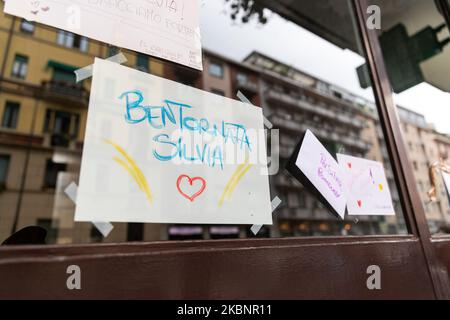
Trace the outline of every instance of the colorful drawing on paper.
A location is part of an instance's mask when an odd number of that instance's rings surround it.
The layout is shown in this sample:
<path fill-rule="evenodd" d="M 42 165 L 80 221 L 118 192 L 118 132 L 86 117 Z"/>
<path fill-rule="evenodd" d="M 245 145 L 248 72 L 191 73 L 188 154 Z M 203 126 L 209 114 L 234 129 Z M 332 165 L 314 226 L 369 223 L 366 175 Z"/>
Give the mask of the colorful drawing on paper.
<path fill-rule="evenodd" d="M 250 169 L 252 165 L 248 163 L 250 162 L 247 155 L 244 163 L 239 165 L 227 184 L 220 198 L 219 202 L 219 206 L 220 208 L 223 204 L 226 198 L 229 199 L 232 197 L 233 193 L 240 181 L 244 176 Z"/>
<path fill-rule="evenodd" d="M 199 196 L 203 193 L 206 187 L 206 180 L 201 177 L 196 177 L 192 178 L 187 175 L 180 175 L 178 179 L 177 180 L 177 189 L 180 194 L 185 198 L 192 202 Z M 187 180 L 190 186 L 193 187 L 194 183 L 194 182 L 198 181 L 201 183 L 197 186 L 196 190 L 194 186 L 193 192 L 193 194 L 191 190 L 191 193 L 187 192 L 181 187 L 183 180 Z"/>
<path fill-rule="evenodd" d="M 266 159 L 266 140 L 264 134 L 264 118 L 260 108 L 222 97 L 97 58 L 93 70 L 93 79 L 84 147 L 75 219 L 79 221 L 142 222 L 163 223 L 230 224 L 272 224 L 270 193 Z M 264 161 L 257 160 L 262 153 Z"/>
<path fill-rule="evenodd" d="M 142 192 L 144 192 L 149 202 L 151 203 L 153 202 L 152 195 L 149 185 L 144 175 L 141 170 L 137 165 L 135 160 L 121 147 L 115 143 L 109 140 L 105 140 L 106 143 L 111 145 L 124 157 L 125 161 L 117 156 L 112 159 L 118 163 L 121 167 L 125 169 L 135 181 L 138 185 Z"/>
<path fill-rule="evenodd" d="M 389 189 L 384 187 L 387 185 L 387 181 L 382 163 L 361 158 L 354 157 L 341 154 L 337 154 L 338 161 L 348 177 L 348 184 L 349 192 L 347 202 L 348 215 L 391 215 L 395 214 Z"/>

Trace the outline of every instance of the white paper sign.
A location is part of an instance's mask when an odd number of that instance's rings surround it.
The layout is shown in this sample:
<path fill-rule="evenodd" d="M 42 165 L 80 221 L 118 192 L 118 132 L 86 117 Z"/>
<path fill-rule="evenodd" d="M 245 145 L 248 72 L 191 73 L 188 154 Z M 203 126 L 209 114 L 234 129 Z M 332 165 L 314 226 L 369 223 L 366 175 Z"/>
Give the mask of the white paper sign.
<path fill-rule="evenodd" d="M 349 190 L 347 205 L 348 215 L 395 215 L 395 211 L 393 205 L 388 183 L 385 174 L 384 168 L 382 163 L 361 158 L 341 154 L 337 154 L 338 161 L 342 169 L 348 176 L 347 178 Z"/>
<path fill-rule="evenodd" d="M 297 166 L 337 212 L 342 219 L 345 215 L 346 200 L 347 194 L 346 178 L 339 165 L 336 161 L 310 130 L 307 130 L 296 161 Z"/>
<path fill-rule="evenodd" d="M 113 45 L 158 57 L 202 70 L 201 46 L 199 22 L 199 8 L 197 0 L 122 0 L 118 1 L 96 0 L 6 0 L 4 11 L 10 14 L 41 23 Z"/>
<path fill-rule="evenodd" d="M 234 224 L 272 224 L 271 208 L 262 109 L 125 67 L 97 58 L 94 65 L 93 80 L 81 169 L 75 220 L 80 221 Z M 260 154 L 265 161 L 257 161 Z"/>

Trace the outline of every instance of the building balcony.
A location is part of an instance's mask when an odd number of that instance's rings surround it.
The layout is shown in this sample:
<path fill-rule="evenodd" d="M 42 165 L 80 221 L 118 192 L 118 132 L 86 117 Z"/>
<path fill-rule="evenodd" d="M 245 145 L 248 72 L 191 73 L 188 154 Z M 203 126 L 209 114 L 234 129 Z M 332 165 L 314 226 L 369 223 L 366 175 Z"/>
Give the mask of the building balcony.
<path fill-rule="evenodd" d="M 361 129 L 365 127 L 365 122 L 357 118 L 353 118 L 348 115 L 336 112 L 336 111 L 329 109 L 325 106 L 318 105 L 314 105 L 300 98 L 296 98 L 288 94 L 269 89 L 267 93 L 267 98 L 275 101 L 279 101 L 291 106 L 299 108 L 304 111 L 318 115 L 336 121 L 336 120 L 343 124 L 351 126 L 356 128 Z"/>
<path fill-rule="evenodd" d="M 75 84 L 62 81 L 42 81 L 42 95 L 44 99 L 58 103 L 69 104 L 73 106 L 82 107 L 87 107 L 89 102 L 89 92 L 81 86 Z"/>
<path fill-rule="evenodd" d="M 45 134 L 44 135 L 44 143 L 43 143 L 45 147 L 55 148 L 62 149 L 74 150 L 78 149 L 76 138 L 72 136 L 67 134 L 51 133 L 47 133 Z"/>
<path fill-rule="evenodd" d="M 367 152 L 371 148 L 371 144 L 355 136 L 339 134 L 335 132 L 322 128 L 322 123 L 313 124 L 309 124 L 303 123 L 293 120 L 286 119 L 280 114 L 275 113 L 270 117 L 270 121 L 277 127 L 281 129 L 286 129 L 300 134 L 306 132 L 307 129 L 310 129 L 317 136 L 321 139 L 343 144 L 347 146 L 358 150 L 363 152 Z M 283 155 L 283 151 L 280 147 L 280 155 L 284 156 Z"/>

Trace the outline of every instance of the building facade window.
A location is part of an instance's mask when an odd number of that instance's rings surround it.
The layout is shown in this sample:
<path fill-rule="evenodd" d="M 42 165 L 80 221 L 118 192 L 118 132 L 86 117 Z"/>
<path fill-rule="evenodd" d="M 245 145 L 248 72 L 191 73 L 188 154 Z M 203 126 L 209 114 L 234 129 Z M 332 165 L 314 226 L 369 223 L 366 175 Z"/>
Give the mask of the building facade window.
<path fill-rule="evenodd" d="M 70 112 L 48 109 L 46 113 L 44 124 L 44 132 L 51 134 L 51 146 L 56 147 L 68 147 L 71 140 L 72 140 L 78 135 L 79 127 L 79 115 L 76 113 L 70 113 Z"/>
<path fill-rule="evenodd" d="M 81 50 L 79 51 L 87 52 L 88 50 L 88 42 L 87 38 L 84 37 L 73 33 L 61 30 L 58 31 L 57 39 L 57 43 L 62 46 L 69 48 L 75 48 Z"/>
<path fill-rule="evenodd" d="M 19 103 L 7 101 L 5 107 L 3 114 L 2 121 L 2 127 L 5 128 L 15 129 L 17 127 L 20 105 Z"/>
<path fill-rule="evenodd" d="M 72 72 L 65 70 L 57 68 L 54 68 L 53 70 L 52 79 L 53 81 L 62 82 L 73 84 L 76 84 L 76 78 L 74 72 Z"/>
<path fill-rule="evenodd" d="M 44 178 L 44 188 L 49 188 L 53 189 L 56 188 L 58 175 L 60 172 L 64 172 L 67 168 L 67 164 L 63 163 L 56 163 L 54 162 L 50 159 L 48 159 L 46 163 L 45 173 Z"/>
<path fill-rule="evenodd" d="M 25 79 L 27 74 L 28 68 L 28 57 L 23 55 L 17 54 L 16 54 L 13 65 L 12 72 L 12 77 L 13 77 L 21 79 Z"/>
<path fill-rule="evenodd" d="M 107 52 L 108 50 L 107 56 L 110 57 L 115 55 L 119 53 L 119 48 L 115 46 L 110 45 L 109 44 Z"/>
<path fill-rule="evenodd" d="M 35 23 L 27 20 L 23 19 L 20 26 L 20 30 L 25 33 L 33 34 L 35 29 Z"/>
<path fill-rule="evenodd" d="M 10 160 L 10 155 L 0 154 L 0 190 L 4 189 L 6 187 L 6 183 L 8 172 Z"/>
<path fill-rule="evenodd" d="M 149 59 L 148 55 L 142 54 L 143 53 L 138 53 L 137 56 L 137 60 L 136 65 L 137 69 L 144 72 L 148 72 L 149 70 Z"/>
<path fill-rule="evenodd" d="M 208 70 L 210 75 L 215 76 L 213 77 L 223 78 L 224 74 L 224 69 L 223 64 L 222 64 L 215 62 L 210 62 Z"/>

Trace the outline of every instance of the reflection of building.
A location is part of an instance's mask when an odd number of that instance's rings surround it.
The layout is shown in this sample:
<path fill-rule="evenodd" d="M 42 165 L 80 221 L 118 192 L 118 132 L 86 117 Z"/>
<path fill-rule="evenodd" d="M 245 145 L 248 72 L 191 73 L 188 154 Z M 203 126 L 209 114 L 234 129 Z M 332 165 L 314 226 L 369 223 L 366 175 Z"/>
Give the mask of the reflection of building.
<path fill-rule="evenodd" d="M 0 18 L 0 119 L 0 242 L 10 234 L 15 218 L 18 217 L 18 228 L 30 225 L 41 225 L 49 231 L 49 242 L 68 243 L 103 241 L 96 230 L 88 223 L 73 223 L 73 205 L 62 192 L 70 181 L 77 181 L 87 112 L 90 81 L 86 80 L 81 85 L 75 84 L 73 70 L 91 64 L 95 56 L 107 57 L 117 52 L 116 48 L 65 32 L 1 14 Z M 204 73 L 123 50 L 128 60 L 126 65 L 231 98 L 240 90 L 253 104 L 262 106 L 267 117 L 280 132 L 280 146 L 281 168 L 303 132 L 309 128 L 321 139 L 331 152 L 344 152 L 384 162 L 395 203 L 399 203 L 394 185 L 387 152 L 377 117 L 370 103 L 341 89 L 258 53 L 253 53 L 241 63 L 210 52 L 204 52 Z M 405 228 L 401 219 L 387 218 L 361 217 L 357 224 L 347 221 L 338 221 L 295 180 L 282 170 L 279 174 L 271 178 L 272 193 L 278 195 L 284 202 L 277 212 L 275 227 L 261 229 L 259 236 L 369 234 L 394 233 Z M 133 224 L 115 224 L 115 230 L 106 241 L 120 241 L 199 238 L 233 238 L 250 236 L 248 226 L 169 226 Z M 443 155 L 448 154 L 449 138 L 428 130 L 432 139 L 425 143 L 440 143 L 436 148 Z M 449 207 L 443 200 L 440 204 L 442 211 Z M 430 216 L 433 220 L 439 221 L 439 216 Z M 418 153 L 411 160 L 420 159 Z"/>
<path fill-rule="evenodd" d="M 404 108 L 399 108 L 399 114 L 402 124 L 402 130 L 412 164 L 416 180 L 419 193 L 424 206 L 427 219 L 431 232 L 439 232 L 439 230 L 450 224 L 450 208 L 445 188 L 440 178 L 438 180 L 439 183 L 438 188 L 437 201 L 430 203 L 427 194 L 431 187 L 429 173 L 430 165 L 441 159 L 449 161 L 450 157 L 450 137 L 440 134 L 429 124 L 425 121 L 425 117 L 422 115 Z"/>
<path fill-rule="evenodd" d="M 72 34 L 3 14 L 3 1 L 0 6 L 0 133 L 0 242 L 11 234 L 14 222 L 18 216 L 16 229 L 31 225 L 40 225 L 49 230 L 48 242 L 90 242 L 90 236 L 97 237 L 96 230 L 88 223 L 73 225 L 73 204 L 64 196 L 55 196 L 56 191 L 63 192 L 58 182 L 77 180 L 78 176 L 89 96 L 90 81 L 86 80 L 81 84 L 75 84 L 74 70 L 92 63 L 95 56 L 108 57 L 115 48 Z M 162 64 L 145 56 L 125 53 L 129 60 L 128 65 L 151 71 L 156 74 L 162 74 Z M 127 239 L 127 226 L 118 225 L 117 230 L 108 241 L 122 241 Z M 59 228 L 60 224 L 58 210 L 71 214 L 63 219 L 66 228 Z M 67 217 L 71 223 L 67 226 Z M 128 229 L 133 231 L 132 224 Z"/>
<path fill-rule="evenodd" d="M 384 159 L 382 151 L 384 144 L 378 123 L 371 103 L 353 95 L 347 91 L 313 77 L 275 60 L 257 53 L 253 53 L 244 61 L 261 69 L 262 105 L 267 118 L 280 130 L 280 152 L 281 162 L 284 163 L 291 154 L 301 135 L 309 128 L 321 140 L 332 154 L 340 152 L 385 162 L 385 166 L 389 164 L 386 153 Z M 319 202 L 285 171 L 272 178 L 272 193 L 284 195 L 284 205 L 279 210 L 277 216 L 280 222 L 280 233 L 287 235 L 377 234 L 390 232 L 395 233 L 395 229 L 388 230 L 389 226 L 395 227 L 396 220 L 391 221 L 378 217 L 358 217 L 358 224 L 353 224 L 351 219 L 343 222 L 335 219 Z M 391 180 L 391 189 L 395 190 L 393 180 Z M 388 166 L 388 173 L 392 172 Z"/>

